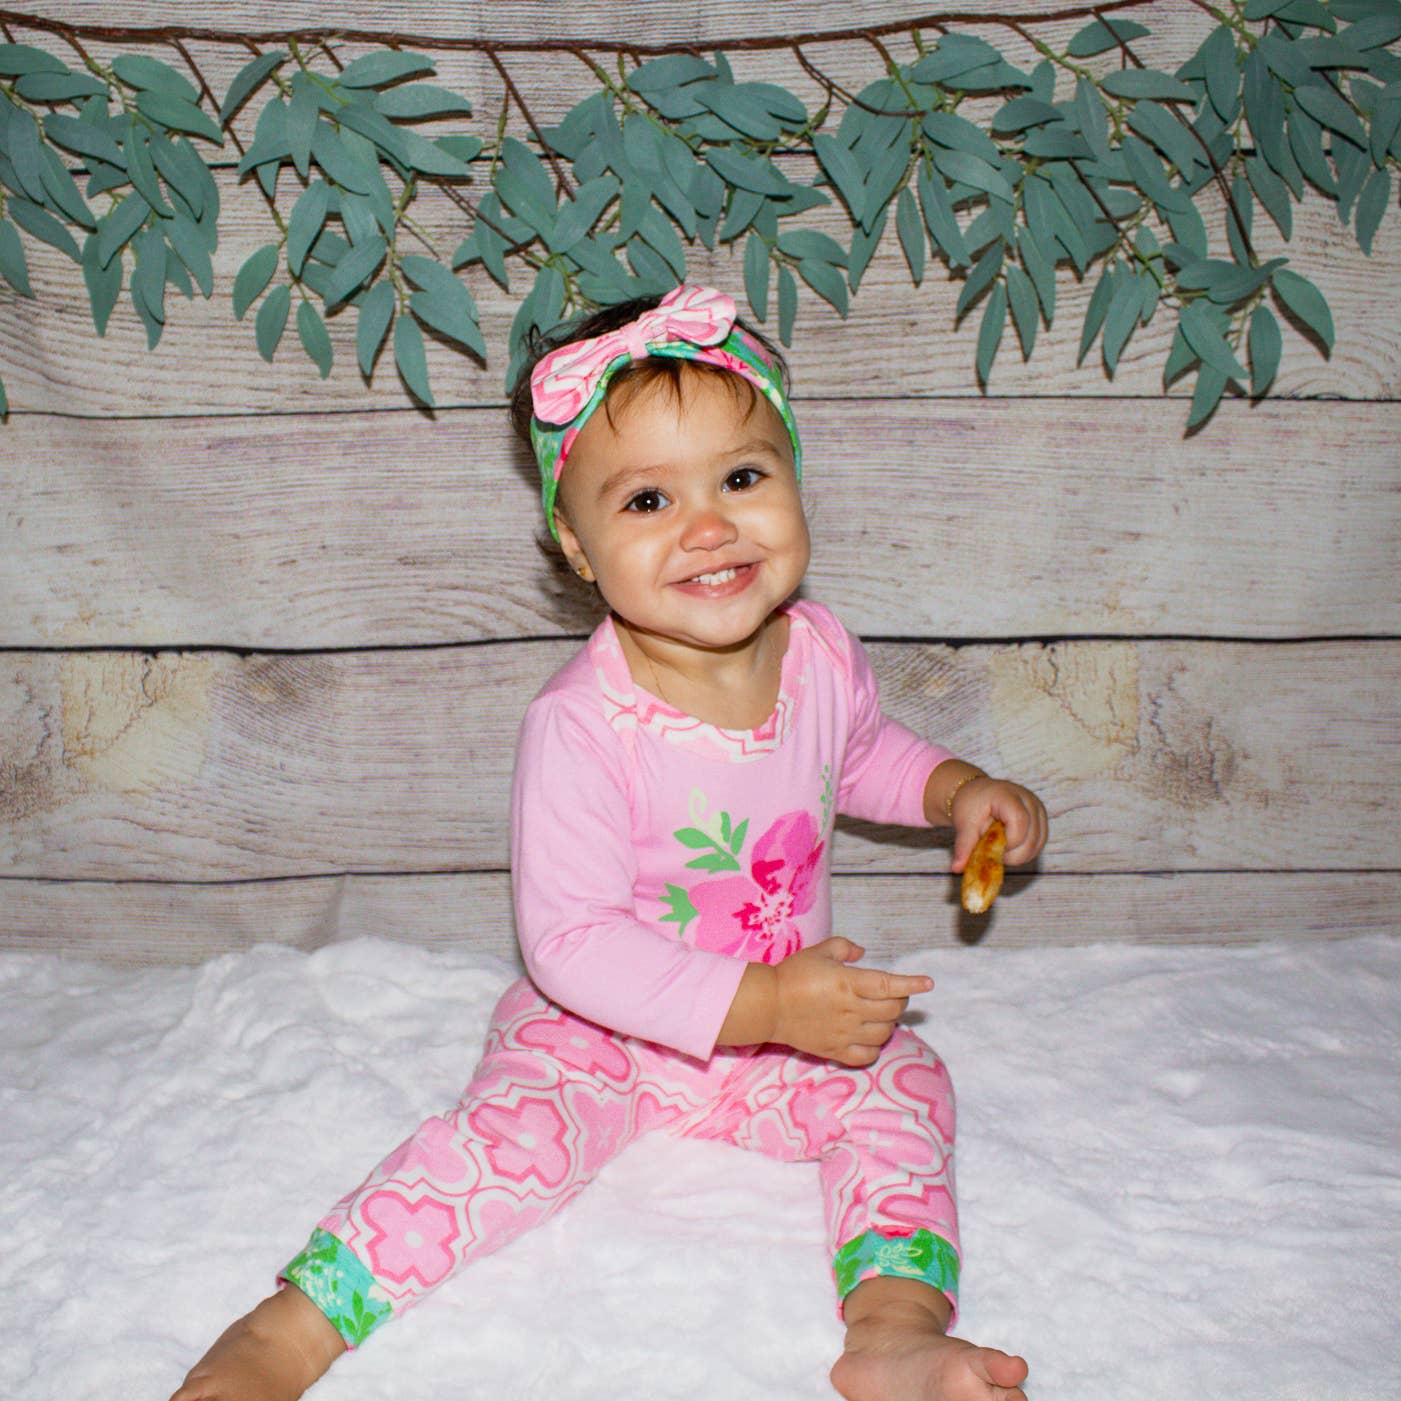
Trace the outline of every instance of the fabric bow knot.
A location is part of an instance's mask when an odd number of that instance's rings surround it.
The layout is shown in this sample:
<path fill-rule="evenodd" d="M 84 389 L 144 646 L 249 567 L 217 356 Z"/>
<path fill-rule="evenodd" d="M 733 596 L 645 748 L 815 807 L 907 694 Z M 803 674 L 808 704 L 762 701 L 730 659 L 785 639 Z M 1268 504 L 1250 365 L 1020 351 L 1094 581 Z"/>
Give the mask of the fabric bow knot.
<path fill-rule="evenodd" d="M 696 286 L 680 286 L 663 298 L 659 305 L 618 330 L 562 347 L 541 359 L 532 376 L 532 401 L 535 418 L 546 424 L 570 424 L 587 405 L 610 367 L 620 359 L 639 360 L 646 358 L 652 346 L 680 342 L 701 346 L 717 345 L 726 339 L 734 325 L 737 310 L 733 298 L 719 291 Z"/>

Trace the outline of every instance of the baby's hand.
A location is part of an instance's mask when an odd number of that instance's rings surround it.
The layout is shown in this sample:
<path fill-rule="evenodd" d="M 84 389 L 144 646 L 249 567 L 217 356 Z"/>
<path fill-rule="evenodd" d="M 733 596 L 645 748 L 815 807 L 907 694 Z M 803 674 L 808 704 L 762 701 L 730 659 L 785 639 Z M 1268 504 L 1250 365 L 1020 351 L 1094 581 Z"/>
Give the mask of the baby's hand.
<path fill-rule="evenodd" d="M 891 1035 L 911 995 L 932 990 L 932 978 L 849 966 L 864 955 L 864 949 L 846 939 L 835 936 L 792 955 L 776 965 L 777 1003 L 773 1040 L 811 1055 L 857 1067 L 872 1064 Z"/>
<path fill-rule="evenodd" d="M 1034 794 L 1018 784 L 989 777 L 977 777 L 957 788 L 952 807 L 952 818 L 955 834 L 951 871 L 956 874 L 962 872 L 976 843 L 994 817 L 1001 819 L 1006 830 L 1006 850 L 1003 859 L 1008 866 L 1031 862 L 1046 844 L 1048 821 L 1044 806 Z"/>

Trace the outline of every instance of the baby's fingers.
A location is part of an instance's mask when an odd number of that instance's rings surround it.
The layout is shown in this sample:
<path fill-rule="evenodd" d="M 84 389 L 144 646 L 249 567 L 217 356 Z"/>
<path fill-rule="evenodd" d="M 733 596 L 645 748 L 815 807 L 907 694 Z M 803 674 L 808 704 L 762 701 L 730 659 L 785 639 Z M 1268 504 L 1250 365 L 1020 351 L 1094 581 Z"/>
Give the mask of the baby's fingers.
<path fill-rule="evenodd" d="M 932 978 L 922 975 L 904 975 L 876 969 L 858 970 L 854 989 L 861 998 L 877 1001 L 892 999 L 906 999 L 911 996 L 930 991 L 934 986 Z"/>

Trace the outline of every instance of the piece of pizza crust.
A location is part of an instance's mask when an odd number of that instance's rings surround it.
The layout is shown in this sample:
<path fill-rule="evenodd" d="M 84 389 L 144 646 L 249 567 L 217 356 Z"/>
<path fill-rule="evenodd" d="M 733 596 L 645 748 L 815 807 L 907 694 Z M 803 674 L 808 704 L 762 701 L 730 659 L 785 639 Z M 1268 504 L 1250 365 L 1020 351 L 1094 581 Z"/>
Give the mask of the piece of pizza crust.
<path fill-rule="evenodd" d="M 1001 888 L 1004 872 L 1003 858 L 1006 846 L 1006 832 L 1002 822 L 994 818 L 973 849 L 962 875 L 962 904 L 964 909 L 975 914 L 986 913 Z"/>

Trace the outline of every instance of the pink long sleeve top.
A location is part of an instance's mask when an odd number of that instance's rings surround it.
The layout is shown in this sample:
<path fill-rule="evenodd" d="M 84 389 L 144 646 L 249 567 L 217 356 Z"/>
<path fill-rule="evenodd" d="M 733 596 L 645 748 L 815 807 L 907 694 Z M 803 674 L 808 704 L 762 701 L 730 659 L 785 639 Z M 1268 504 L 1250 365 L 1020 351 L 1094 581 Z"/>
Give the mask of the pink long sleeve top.
<path fill-rule="evenodd" d="M 924 826 L 923 795 L 928 776 L 950 754 L 883 714 L 874 677 L 861 644 L 820 604 L 793 601 L 777 706 L 762 727 L 746 731 L 723 730 L 677 711 L 633 682 L 611 618 L 602 622 L 583 649 L 546 684 L 525 713 L 519 736 L 512 801 L 512 871 L 518 934 L 529 976 L 547 997 L 602 1026 L 701 1058 L 710 1056 L 748 961 L 775 962 L 830 935 L 831 832 L 838 812 L 878 822 Z"/>

